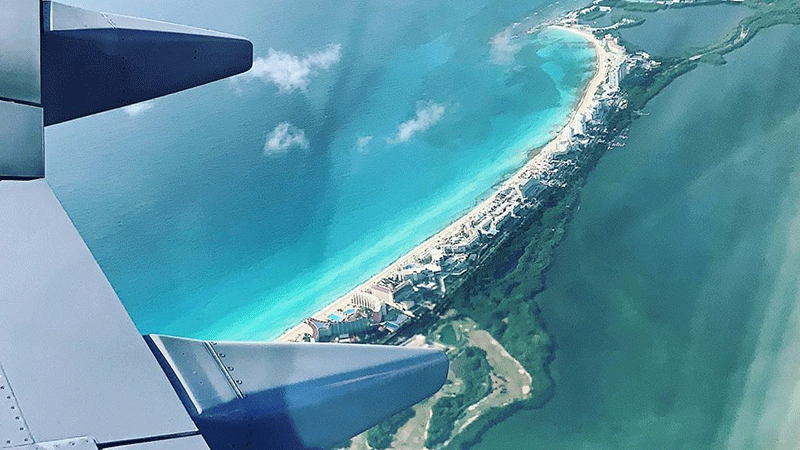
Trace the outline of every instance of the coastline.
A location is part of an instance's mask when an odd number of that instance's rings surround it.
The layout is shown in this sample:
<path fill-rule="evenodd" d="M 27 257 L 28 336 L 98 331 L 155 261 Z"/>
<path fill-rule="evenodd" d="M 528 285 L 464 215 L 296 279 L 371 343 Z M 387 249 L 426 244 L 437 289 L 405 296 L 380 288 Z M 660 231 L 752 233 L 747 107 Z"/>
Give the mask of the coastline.
<path fill-rule="evenodd" d="M 556 155 L 566 151 L 576 130 L 580 130 L 592 117 L 593 112 L 602 98 L 598 91 L 608 77 L 615 58 L 625 54 L 621 47 L 606 50 L 607 43 L 597 38 L 588 30 L 572 24 L 558 23 L 546 27 L 573 33 L 585 39 L 593 46 L 596 56 L 594 72 L 584 89 L 579 101 L 572 111 L 570 117 L 551 140 L 537 149 L 531 149 L 532 155 L 526 163 L 512 175 L 494 187 L 492 193 L 461 216 L 374 275 L 351 290 L 314 313 L 311 317 L 318 320 L 327 320 L 328 316 L 339 312 L 347 307 L 352 296 L 369 288 L 382 280 L 399 272 L 403 266 L 415 260 L 417 256 L 440 246 L 471 223 L 479 215 L 490 209 L 502 192 L 512 189 L 519 191 L 520 185 L 549 169 L 549 161 Z M 304 321 L 286 330 L 274 341 L 279 342 L 296 342 L 301 340 L 304 335 L 311 332 L 311 327 Z"/>

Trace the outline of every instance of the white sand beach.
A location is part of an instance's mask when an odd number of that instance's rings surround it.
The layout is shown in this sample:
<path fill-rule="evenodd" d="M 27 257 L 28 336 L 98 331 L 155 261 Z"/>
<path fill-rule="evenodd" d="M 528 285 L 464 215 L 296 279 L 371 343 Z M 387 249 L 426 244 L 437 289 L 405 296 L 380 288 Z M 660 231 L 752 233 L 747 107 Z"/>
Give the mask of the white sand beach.
<path fill-rule="evenodd" d="M 590 31 L 577 26 L 576 25 L 550 25 L 554 28 L 577 34 L 585 39 L 593 46 L 596 53 L 596 63 L 595 70 L 570 118 L 550 141 L 538 149 L 533 149 L 531 159 L 511 177 L 504 182 L 488 197 L 458 219 L 398 259 L 383 270 L 315 313 L 311 317 L 322 320 L 327 320 L 329 315 L 346 310 L 349 306 L 349 300 L 354 293 L 364 290 L 397 271 L 415 257 L 436 246 L 455 233 L 464 225 L 468 225 L 474 216 L 488 207 L 494 202 L 499 192 L 511 187 L 517 186 L 528 178 L 531 172 L 538 172 L 546 169 L 551 158 L 564 150 L 563 143 L 571 139 L 573 129 L 578 129 L 583 121 L 588 120 L 600 99 L 598 88 L 603 84 L 619 55 L 624 54 L 624 50 L 616 45 L 607 47 L 607 43 L 595 37 Z M 299 341 L 305 333 L 311 333 L 311 326 L 301 323 L 285 331 L 276 341 L 281 342 Z"/>

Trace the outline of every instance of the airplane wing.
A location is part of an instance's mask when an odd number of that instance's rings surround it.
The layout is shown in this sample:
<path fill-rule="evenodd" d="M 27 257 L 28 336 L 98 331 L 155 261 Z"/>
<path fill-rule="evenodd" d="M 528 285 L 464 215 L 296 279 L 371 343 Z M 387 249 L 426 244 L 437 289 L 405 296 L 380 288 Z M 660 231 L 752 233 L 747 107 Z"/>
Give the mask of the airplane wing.
<path fill-rule="evenodd" d="M 0 8 L 0 249 L 0 448 L 21 449 L 220 450 L 237 448 L 294 449 L 326 448 L 346 439 L 436 392 L 445 381 L 449 362 L 441 351 L 360 345 L 208 342 L 156 335 L 141 336 L 92 255 L 44 179 L 44 125 L 53 124 L 175 92 L 248 70 L 252 63 L 252 45 L 246 39 L 205 30 L 88 11 L 40 0 L 5 0 Z"/>

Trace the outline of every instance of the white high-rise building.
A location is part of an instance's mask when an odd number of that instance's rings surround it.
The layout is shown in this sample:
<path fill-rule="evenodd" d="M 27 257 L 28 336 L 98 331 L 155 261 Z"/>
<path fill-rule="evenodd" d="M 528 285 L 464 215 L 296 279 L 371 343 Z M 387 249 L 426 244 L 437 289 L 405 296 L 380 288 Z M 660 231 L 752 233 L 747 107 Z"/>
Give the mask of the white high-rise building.
<path fill-rule="evenodd" d="M 352 295 L 351 302 L 353 305 L 366 308 L 374 312 L 378 312 L 383 317 L 386 313 L 386 303 L 375 295 L 364 292 L 358 292 Z"/>

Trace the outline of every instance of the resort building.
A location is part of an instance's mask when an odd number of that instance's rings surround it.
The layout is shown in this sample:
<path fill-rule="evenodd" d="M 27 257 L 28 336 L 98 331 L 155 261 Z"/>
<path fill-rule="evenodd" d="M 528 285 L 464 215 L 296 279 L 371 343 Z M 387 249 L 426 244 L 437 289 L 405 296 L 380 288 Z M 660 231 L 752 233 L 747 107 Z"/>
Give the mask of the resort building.
<path fill-rule="evenodd" d="M 311 328 L 311 339 L 318 342 L 323 341 L 329 341 L 335 338 L 342 338 L 362 334 L 373 327 L 372 322 L 366 318 L 360 318 L 356 320 L 347 322 L 337 321 L 323 321 L 311 318 L 305 321 Z"/>
<path fill-rule="evenodd" d="M 396 302 L 401 302 L 413 296 L 415 292 L 413 284 L 409 281 L 405 280 L 394 287 L 393 292 L 393 296 Z"/>
<path fill-rule="evenodd" d="M 545 190 L 547 186 L 539 179 L 535 177 L 531 177 L 531 179 L 525 182 L 522 186 L 522 192 L 527 199 L 533 199 L 537 198 L 540 193 Z"/>
<path fill-rule="evenodd" d="M 356 292 L 352 297 L 350 301 L 354 306 L 368 309 L 371 311 L 379 313 L 381 318 L 386 314 L 386 303 L 377 296 L 370 293 L 362 292 Z"/>
<path fill-rule="evenodd" d="M 385 303 L 390 304 L 394 302 L 393 290 L 391 288 L 380 283 L 376 283 L 369 288 L 365 290 L 365 292 L 374 296 Z"/>

